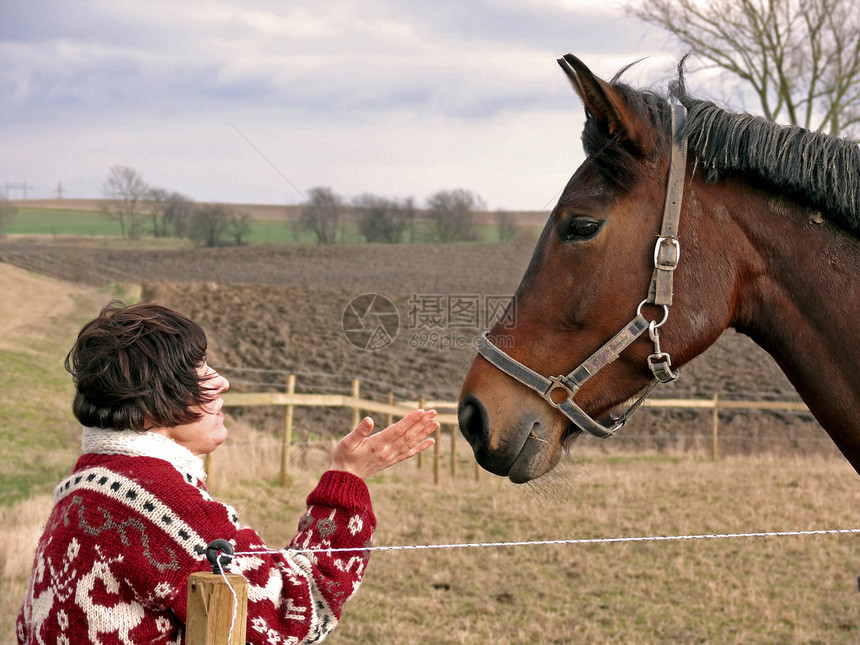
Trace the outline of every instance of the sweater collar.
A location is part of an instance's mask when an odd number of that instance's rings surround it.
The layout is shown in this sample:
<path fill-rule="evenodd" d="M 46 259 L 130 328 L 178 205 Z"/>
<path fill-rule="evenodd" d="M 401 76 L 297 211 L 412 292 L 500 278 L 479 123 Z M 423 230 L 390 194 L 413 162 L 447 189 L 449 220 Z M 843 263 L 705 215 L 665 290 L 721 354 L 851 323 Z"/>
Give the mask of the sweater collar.
<path fill-rule="evenodd" d="M 202 459 L 171 439 L 152 432 L 139 432 L 129 429 L 119 430 L 83 427 L 81 445 L 83 454 L 112 454 L 136 457 L 141 456 L 161 459 L 168 462 L 184 476 L 190 476 L 204 482 L 206 477 Z"/>

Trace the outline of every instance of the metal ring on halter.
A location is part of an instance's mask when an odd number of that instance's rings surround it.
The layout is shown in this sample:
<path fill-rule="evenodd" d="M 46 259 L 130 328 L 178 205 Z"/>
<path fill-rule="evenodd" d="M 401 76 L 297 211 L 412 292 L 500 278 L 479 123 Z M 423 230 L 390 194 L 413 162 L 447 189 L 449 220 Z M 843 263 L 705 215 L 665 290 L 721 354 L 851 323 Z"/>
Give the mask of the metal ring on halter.
<path fill-rule="evenodd" d="M 553 406 L 557 408 L 568 399 L 572 399 L 577 392 L 562 381 L 567 377 L 563 376 L 552 376 L 547 379 L 551 382 L 549 389 L 543 394 L 543 398 L 549 402 Z M 558 402 L 553 399 L 553 393 L 558 390 L 562 390 L 566 394 L 565 398 Z"/>
<path fill-rule="evenodd" d="M 651 320 L 650 324 L 654 328 L 658 328 L 664 324 L 667 321 L 669 313 L 668 306 L 666 305 L 662 305 L 664 311 L 664 315 L 662 320 L 658 324 Z M 641 312 L 642 307 L 646 304 L 654 304 L 652 303 L 648 303 L 647 299 L 641 302 L 637 308 L 637 315 L 642 315 Z"/>

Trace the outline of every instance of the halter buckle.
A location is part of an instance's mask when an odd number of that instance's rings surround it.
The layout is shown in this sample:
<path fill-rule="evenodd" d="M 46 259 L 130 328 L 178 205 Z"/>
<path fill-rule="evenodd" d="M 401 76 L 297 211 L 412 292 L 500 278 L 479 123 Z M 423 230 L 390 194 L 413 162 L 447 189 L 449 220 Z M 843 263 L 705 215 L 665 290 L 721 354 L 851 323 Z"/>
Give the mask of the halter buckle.
<path fill-rule="evenodd" d="M 671 358 L 669 354 L 664 352 L 650 354 L 647 358 L 647 363 L 649 368 L 656 379 L 661 383 L 666 383 L 674 381 L 679 377 L 680 373 L 671 369 Z"/>
<path fill-rule="evenodd" d="M 680 257 L 680 244 L 677 238 L 671 237 L 660 236 L 657 240 L 654 251 L 654 265 L 658 270 L 673 271 L 677 268 Z"/>

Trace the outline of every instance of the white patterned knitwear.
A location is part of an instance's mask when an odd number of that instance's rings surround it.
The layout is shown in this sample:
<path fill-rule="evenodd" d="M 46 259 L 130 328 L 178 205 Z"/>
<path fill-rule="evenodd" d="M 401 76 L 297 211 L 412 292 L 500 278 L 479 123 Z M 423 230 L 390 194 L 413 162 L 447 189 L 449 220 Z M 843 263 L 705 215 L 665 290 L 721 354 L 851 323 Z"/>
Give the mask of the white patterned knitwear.
<path fill-rule="evenodd" d="M 292 645 L 321 642 L 339 621 L 343 605 L 358 588 L 366 567 L 370 542 L 376 524 L 367 488 L 361 479 L 345 472 L 327 471 L 307 500 L 307 509 L 289 546 L 274 553 L 251 528 L 241 528 L 234 509 L 212 499 L 206 489 L 202 460 L 169 439 L 158 434 L 84 428 L 82 443 L 83 452 L 72 473 L 55 489 L 55 504 L 37 548 L 28 589 L 17 622 L 17 641 L 22 645 L 184 644 L 188 575 L 210 569 L 204 550 L 215 539 L 227 539 L 237 552 L 259 552 L 259 555 L 237 555 L 225 570 L 243 575 L 249 582 L 247 642 L 262 645 Z M 355 552 L 303 552 L 295 549 L 358 548 Z"/>

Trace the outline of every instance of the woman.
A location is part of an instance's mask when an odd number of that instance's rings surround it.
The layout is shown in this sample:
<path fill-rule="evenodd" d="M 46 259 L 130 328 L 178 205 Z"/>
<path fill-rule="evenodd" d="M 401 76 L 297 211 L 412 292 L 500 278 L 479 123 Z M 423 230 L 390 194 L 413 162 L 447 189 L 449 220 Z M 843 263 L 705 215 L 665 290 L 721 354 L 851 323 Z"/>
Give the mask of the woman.
<path fill-rule="evenodd" d="M 71 474 L 55 490 L 55 504 L 37 548 L 29 587 L 16 626 L 20 644 L 183 643 L 186 614 L 186 585 L 190 573 L 210 569 L 204 550 L 213 539 L 227 539 L 238 554 L 227 570 L 244 575 L 249 583 L 247 640 L 255 644 L 320 642 L 338 623 L 344 602 L 355 592 L 363 576 L 369 554 L 361 550 L 341 552 L 305 551 L 318 548 L 362 548 L 369 545 L 376 522 L 364 479 L 433 445 L 431 435 L 439 426 L 434 411 L 417 410 L 373 436 L 373 420 L 366 418 L 334 448 L 331 467 L 307 498 L 307 510 L 289 547 L 273 553 L 251 528 L 241 528 L 234 509 L 213 500 L 207 492 L 201 456 L 213 451 L 226 439 L 221 395 L 230 384 L 206 363 L 207 340 L 201 327 L 186 317 L 159 305 L 112 303 L 82 329 L 65 363 L 75 382 L 74 413 L 83 426 L 82 454 Z"/>

